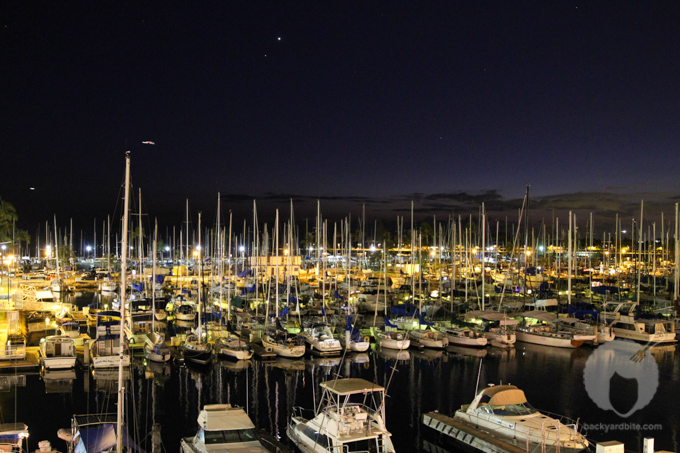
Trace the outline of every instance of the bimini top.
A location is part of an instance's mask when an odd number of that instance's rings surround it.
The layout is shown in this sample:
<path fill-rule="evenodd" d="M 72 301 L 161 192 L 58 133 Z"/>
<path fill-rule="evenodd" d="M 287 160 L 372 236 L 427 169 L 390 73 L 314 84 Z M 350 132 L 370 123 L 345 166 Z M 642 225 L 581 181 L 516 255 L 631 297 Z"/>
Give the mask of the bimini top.
<path fill-rule="evenodd" d="M 233 407 L 229 404 L 213 404 L 204 406 L 198 417 L 198 423 L 205 431 L 219 431 L 236 430 L 251 429 L 256 428 L 243 409 L 238 407 Z"/>
<path fill-rule="evenodd" d="M 348 378 L 344 379 L 330 380 L 319 384 L 323 387 L 330 391 L 340 395 L 347 395 L 359 393 L 364 393 L 376 391 L 384 391 L 384 387 L 381 386 L 361 378 Z"/>
<path fill-rule="evenodd" d="M 499 385 L 484 389 L 479 393 L 483 394 L 482 403 L 486 402 L 490 406 L 518 405 L 528 403 L 524 392 L 513 385 Z"/>

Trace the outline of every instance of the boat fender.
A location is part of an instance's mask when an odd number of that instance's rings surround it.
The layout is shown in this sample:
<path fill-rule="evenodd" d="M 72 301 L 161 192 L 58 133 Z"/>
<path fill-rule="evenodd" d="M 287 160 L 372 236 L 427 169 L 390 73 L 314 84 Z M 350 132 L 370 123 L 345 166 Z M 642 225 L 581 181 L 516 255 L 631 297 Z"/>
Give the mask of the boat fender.
<path fill-rule="evenodd" d="M 289 346 L 288 344 L 289 349 L 293 349 L 295 345 L 293 343 L 289 343 Z"/>
<path fill-rule="evenodd" d="M 370 342 L 370 338 L 368 335 L 364 337 L 364 342 L 368 343 Z"/>

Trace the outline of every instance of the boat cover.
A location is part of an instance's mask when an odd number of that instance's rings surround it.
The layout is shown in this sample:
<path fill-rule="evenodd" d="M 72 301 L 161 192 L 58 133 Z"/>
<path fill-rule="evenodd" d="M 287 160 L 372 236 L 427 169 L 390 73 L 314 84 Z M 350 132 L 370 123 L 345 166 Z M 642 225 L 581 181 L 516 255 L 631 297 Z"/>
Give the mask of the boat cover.
<path fill-rule="evenodd" d="M 242 408 L 231 407 L 228 405 L 207 405 L 199 416 L 198 420 L 205 430 L 211 431 L 252 429 L 256 427 Z"/>
<path fill-rule="evenodd" d="M 110 423 L 93 425 L 81 427 L 79 431 L 80 435 L 80 439 L 76 446 L 75 453 L 99 453 L 110 449 L 116 446 L 117 441 L 116 430 L 116 424 Z M 131 449 L 136 451 L 143 452 L 141 448 L 137 446 L 130 436 L 125 427 L 123 427 L 123 446 L 129 450 Z"/>

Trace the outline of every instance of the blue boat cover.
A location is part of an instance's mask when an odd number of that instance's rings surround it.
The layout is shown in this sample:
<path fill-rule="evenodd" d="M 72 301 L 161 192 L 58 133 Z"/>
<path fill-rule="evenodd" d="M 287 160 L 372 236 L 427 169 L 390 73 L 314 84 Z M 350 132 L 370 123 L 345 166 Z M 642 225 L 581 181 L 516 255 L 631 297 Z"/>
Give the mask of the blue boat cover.
<path fill-rule="evenodd" d="M 250 269 L 246 269 L 239 273 L 238 276 L 240 278 L 244 278 L 248 276 L 252 275 L 252 270 Z"/>
<path fill-rule="evenodd" d="M 106 423 L 102 424 L 83 427 L 79 430 L 80 434 L 80 439 L 77 444 L 75 450 L 76 453 L 99 453 L 110 449 L 116 446 L 117 441 L 116 430 L 116 425 L 112 423 Z M 129 450 L 133 450 L 143 452 L 143 451 L 132 439 L 123 425 L 123 446 Z"/>
<path fill-rule="evenodd" d="M 386 314 L 385 316 L 385 326 L 388 327 L 399 327 L 396 325 L 391 323 L 388 316 Z"/>

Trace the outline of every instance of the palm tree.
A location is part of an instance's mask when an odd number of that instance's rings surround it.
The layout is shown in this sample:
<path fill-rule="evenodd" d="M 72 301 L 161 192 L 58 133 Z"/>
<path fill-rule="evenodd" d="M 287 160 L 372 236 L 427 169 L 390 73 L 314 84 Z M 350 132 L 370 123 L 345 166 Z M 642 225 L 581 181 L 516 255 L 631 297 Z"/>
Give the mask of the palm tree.
<path fill-rule="evenodd" d="M 3 200 L 0 200 L 0 241 L 8 241 L 12 239 L 12 235 L 13 227 L 18 218 L 15 208 L 12 204 Z"/>

